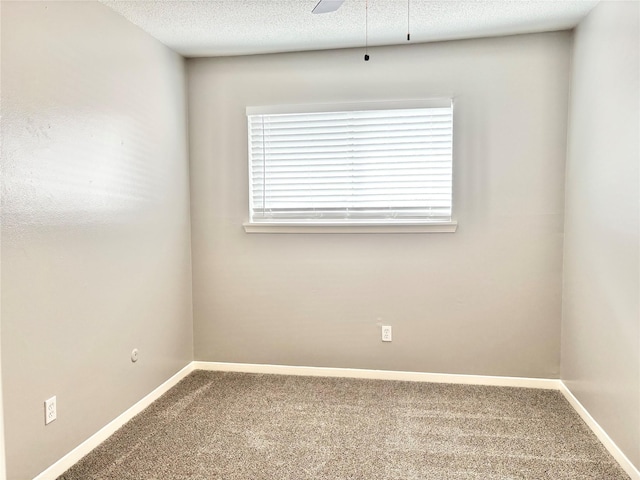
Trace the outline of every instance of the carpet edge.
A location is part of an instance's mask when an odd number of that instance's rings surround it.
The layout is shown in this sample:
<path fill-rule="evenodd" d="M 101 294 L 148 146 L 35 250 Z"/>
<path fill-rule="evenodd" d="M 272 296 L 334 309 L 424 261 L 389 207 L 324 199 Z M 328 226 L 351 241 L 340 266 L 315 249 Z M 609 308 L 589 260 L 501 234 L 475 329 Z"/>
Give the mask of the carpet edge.
<path fill-rule="evenodd" d="M 193 361 L 194 370 L 269 374 L 347 378 L 362 378 L 367 379 L 390 380 L 471 385 L 497 386 L 559 390 L 561 381 L 556 379 L 498 376 L 435 373 L 347 368 L 319 367 L 280 365 L 219 362 Z"/>
<path fill-rule="evenodd" d="M 640 480 L 640 472 L 600 425 L 591 415 L 587 409 L 582 404 L 573 394 L 564 382 L 560 380 L 559 390 L 572 407 L 604 446 L 621 467 L 629 476 L 633 480 Z"/>
<path fill-rule="evenodd" d="M 193 366 L 194 362 L 190 362 L 175 374 L 103 427 L 35 477 L 33 480 L 54 480 L 65 472 L 108 438 L 127 422 L 140 413 L 165 393 L 176 385 L 194 370 Z"/>

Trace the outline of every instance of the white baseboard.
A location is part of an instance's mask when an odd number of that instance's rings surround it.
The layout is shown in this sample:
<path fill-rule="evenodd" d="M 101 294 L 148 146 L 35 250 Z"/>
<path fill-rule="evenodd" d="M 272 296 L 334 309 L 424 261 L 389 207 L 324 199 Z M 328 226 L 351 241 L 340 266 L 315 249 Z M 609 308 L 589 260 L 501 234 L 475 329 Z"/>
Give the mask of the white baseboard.
<path fill-rule="evenodd" d="M 373 379 L 439 383 L 448 383 L 474 385 L 505 386 L 556 390 L 560 388 L 560 379 L 550 379 L 497 376 L 451 374 L 362 369 L 274 365 L 213 362 L 206 362 L 194 361 L 193 365 L 195 370 L 223 371 L 232 372 L 273 374 L 286 375 Z"/>
<path fill-rule="evenodd" d="M 606 432 L 590 414 L 587 410 L 572 393 L 562 381 L 559 386 L 561 392 L 567 400 L 593 432 L 600 441 L 628 475 L 634 480 L 640 480 L 640 472 L 619 448 Z"/>
<path fill-rule="evenodd" d="M 33 480 L 54 480 L 109 437 L 117 430 L 174 386 L 181 380 L 193 371 L 193 361 L 174 375 L 116 418 L 64 456 L 59 460 L 35 477 Z"/>

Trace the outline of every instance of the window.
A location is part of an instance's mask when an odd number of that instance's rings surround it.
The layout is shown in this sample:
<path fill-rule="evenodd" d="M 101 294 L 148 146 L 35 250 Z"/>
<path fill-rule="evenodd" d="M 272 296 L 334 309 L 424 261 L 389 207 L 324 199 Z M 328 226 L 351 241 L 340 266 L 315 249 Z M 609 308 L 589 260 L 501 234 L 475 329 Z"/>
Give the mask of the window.
<path fill-rule="evenodd" d="M 250 225 L 439 225 L 452 224 L 452 145 L 453 109 L 451 100 L 403 102 L 369 104 L 297 107 L 247 108 L 248 125 L 250 194 Z"/>

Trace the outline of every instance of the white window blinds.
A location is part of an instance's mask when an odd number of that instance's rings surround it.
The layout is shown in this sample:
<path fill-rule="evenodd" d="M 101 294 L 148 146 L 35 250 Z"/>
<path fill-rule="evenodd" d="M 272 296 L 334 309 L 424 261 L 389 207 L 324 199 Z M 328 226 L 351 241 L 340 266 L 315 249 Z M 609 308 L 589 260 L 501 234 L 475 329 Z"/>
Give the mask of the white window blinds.
<path fill-rule="evenodd" d="M 452 102 L 448 100 L 444 106 L 416 108 L 360 109 L 344 111 L 325 111 L 296 113 L 248 113 L 250 192 L 250 218 L 252 223 L 310 222 L 317 223 L 370 223 L 445 222 L 451 220 L 452 198 Z"/>

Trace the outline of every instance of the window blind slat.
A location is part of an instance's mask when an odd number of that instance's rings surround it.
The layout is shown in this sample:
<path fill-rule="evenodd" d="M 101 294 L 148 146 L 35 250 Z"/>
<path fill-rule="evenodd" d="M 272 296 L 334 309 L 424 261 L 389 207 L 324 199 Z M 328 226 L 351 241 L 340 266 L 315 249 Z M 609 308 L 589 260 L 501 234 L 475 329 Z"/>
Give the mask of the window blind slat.
<path fill-rule="evenodd" d="M 334 131 L 312 132 L 306 133 L 298 131 L 290 134 L 268 135 L 263 135 L 262 132 L 255 132 L 250 135 L 251 145 L 277 144 L 280 142 L 298 142 L 302 145 L 310 141 L 315 141 L 319 142 L 335 140 L 350 139 L 356 140 L 359 139 L 381 139 L 377 132 L 365 131 L 348 131 L 337 129 Z M 447 126 L 441 127 L 434 127 L 427 130 L 418 128 L 395 130 L 390 130 L 386 132 L 384 137 L 385 141 L 400 140 L 407 138 L 412 139 L 429 138 L 433 136 L 444 135 L 451 135 L 451 128 Z"/>
<path fill-rule="evenodd" d="M 257 173 L 264 171 L 275 173 L 286 170 L 301 170 L 309 172 L 334 169 L 338 170 L 342 170 L 346 169 L 356 171 L 367 167 L 371 169 L 384 169 L 390 165 L 392 169 L 404 167 L 411 167 L 434 168 L 443 163 L 451 166 L 450 155 L 431 155 L 427 157 L 421 157 L 418 155 L 394 158 L 380 156 L 371 158 L 371 162 L 366 162 L 367 157 L 361 156 L 354 158 L 351 164 L 340 163 L 339 157 L 308 157 L 303 159 L 308 165 L 302 165 L 288 159 L 279 160 L 268 166 L 253 166 L 252 170 Z"/>
<path fill-rule="evenodd" d="M 347 179 L 351 179 L 355 182 L 360 181 L 373 181 L 377 179 L 382 180 L 388 178 L 392 181 L 396 178 L 406 178 L 406 176 L 413 176 L 417 178 L 423 178 L 427 177 L 432 180 L 447 180 L 450 184 L 451 178 L 451 171 L 447 171 L 433 174 L 420 172 L 415 172 L 410 170 L 406 170 L 400 173 L 395 172 L 391 173 L 379 172 L 374 172 L 362 177 L 361 179 L 347 173 L 326 175 L 319 179 L 310 175 L 304 177 L 299 174 L 282 174 L 277 179 L 278 182 L 297 180 L 301 184 L 306 182 L 321 183 L 330 183 L 335 179 L 338 181 L 343 181 Z M 262 183 L 262 177 L 257 179 Z M 273 188 L 270 184 L 265 187 Z"/>
<path fill-rule="evenodd" d="M 261 123 L 262 121 L 269 122 L 276 124 L 290 123 L 294 122 L 299 123 L 324 121 L 331 122 L 346 120 L 353 122 L 357 121 L 376 120 L 387 122 L 399 119 L 428 118 L 451 117 L 450 107 L 442 109 L 416 109 L 394 110 L 374 110 L 364 111 L 342 112 L 311 113 L 305 114 L 275 114 L 253 115 L 249 116 L 250 122 Z"/>
<path fill-rule="evenodd" d="M 254 131 L 253 135 L 258 136 L 263 136 L 271 138 L 276 138 L 287 135 L 312 135 L 335 134 L 345 133 L 358 134 L 364 134 L 378 132 L 402 132 L 419 131 L 424 132 L 430 129 L 438 129 L 437 127 L 445 128 L 446 124 L 442 124 L 406 125 L 402 124 L 374 125 L 367 126 L 353 125 L 347 128 L 337 125 L 330 127 L 322 127 L 324 126 L 301 128 L 288 128 L 275 131 L 271 131 L 265 125 L 264 130 L 261 126 L 259 132 Z"/>

